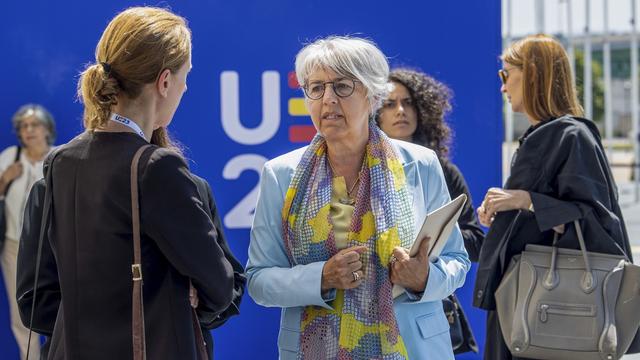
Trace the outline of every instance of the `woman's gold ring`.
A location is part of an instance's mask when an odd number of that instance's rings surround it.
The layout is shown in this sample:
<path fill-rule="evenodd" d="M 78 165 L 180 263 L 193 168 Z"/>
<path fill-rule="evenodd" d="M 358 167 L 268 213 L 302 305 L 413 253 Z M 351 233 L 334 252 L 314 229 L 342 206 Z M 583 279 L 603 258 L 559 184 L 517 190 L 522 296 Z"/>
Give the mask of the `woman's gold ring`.
<path fill-rule="evenodd" d="M 360 275 L 356 272 L 352 272 L 353 277 L 353 281 L 356 282 L 360 279 Z"/>

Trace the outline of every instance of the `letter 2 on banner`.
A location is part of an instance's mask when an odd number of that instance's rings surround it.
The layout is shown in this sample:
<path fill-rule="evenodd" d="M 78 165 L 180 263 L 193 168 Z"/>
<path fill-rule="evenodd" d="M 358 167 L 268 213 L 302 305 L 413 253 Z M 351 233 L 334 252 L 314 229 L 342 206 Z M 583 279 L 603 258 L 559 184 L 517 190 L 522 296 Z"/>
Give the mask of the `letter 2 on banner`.
<path fill-rule="evenodd" d="M 224 222 L 225 226 L 231 229 L 247 228 L 251 227 L 259 190 L 259 186 L 257 183 L 252 190 L 230 210 L 224 218 Z M 256 154 L 244 154 L 232 158 L 226 165 L 223 170 L 223 178 L 230 180 L 236 180 L 246 170 L 253 170 L 260 174 L 264 164 L 268 160 L 264 157 Z"/>

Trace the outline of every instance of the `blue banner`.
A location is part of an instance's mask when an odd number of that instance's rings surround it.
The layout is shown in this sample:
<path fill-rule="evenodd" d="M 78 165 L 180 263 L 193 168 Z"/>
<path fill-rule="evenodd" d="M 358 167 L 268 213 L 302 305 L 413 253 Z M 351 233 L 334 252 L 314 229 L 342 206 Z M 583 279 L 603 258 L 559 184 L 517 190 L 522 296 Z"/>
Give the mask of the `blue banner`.
<path fill-rule="evenodd" d="M 174 136 L 185 145 L 192 170 L 211 182 L 231 247 L 241 262 L 246 262 L 250 227 L 255 203 L 260 169 L 266 160 L 305 144 L 314 132 L 293 73 L 295 54 L 306 42 L 332 34 L 362 36 L 374 40 L 389 58 L 391 65 L 419 68 L 448 85 L 454 91 L 453 110 L 448 119 L 454 131 L 452 158 L 465 175 L 477 207 L 487 187 L 501 185 L 500 149 L 503 136 L 500 85 L 496 72 L 501 65 L 500 0 L 448 1 L 306 1 L 254 1 L 173 1 L 158 3 L 187 18 L 193 33 L 193 68 L 188 79 L 188 89 L 170 127 Z M 0 144 L 2 148 L 17 143 L 9 119 L 21 104 L 33 102 L 42 104 L 54 114 L 58 126 L 58 143 L 66 142 L 82 130 L 82 106 L 76 99 L 77 76 L 86 63 L 93 62 L 95 47 L 108 21 L 120 10 L 143 3 L 119 0 L 98 2 L 80 1 L 55 2 L 26 0 L 6 2 L 3 6 L 3 20 L 0 24 L 1 66 L 3 73 L 0 108 Z M 241 306 L 241 315 L 214 332 L 216 358 L 221 359 L 277 359 L 276 343 L 280 309 L 259 307 L 246 295 Z M 0 293 L 0 359 L 17 358 L 17 349 L 10 330 L 5 292 Z M 459 293 L 480 344 L 484 341 L 484 313 L 471 307 L 472 273 Z M 481 355 L 463 355 L 464 359 L 480 359 Z"/>

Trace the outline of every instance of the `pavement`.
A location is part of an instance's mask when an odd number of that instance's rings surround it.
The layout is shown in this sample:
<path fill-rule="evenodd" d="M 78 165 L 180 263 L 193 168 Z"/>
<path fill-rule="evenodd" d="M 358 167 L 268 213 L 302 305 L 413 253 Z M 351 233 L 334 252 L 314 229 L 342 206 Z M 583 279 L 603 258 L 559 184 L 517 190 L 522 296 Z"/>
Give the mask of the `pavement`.
<path fill-rule="evenodd" d="M 624 183 L 622 184 L 618 184 L 619 190 L 619 201 L 627 229 L 633 253 L 634 261 L 636 264 L 640 264 L 640 184 L 628 183 Z"/>
<path fill-rule="evenodd" d="M 619 201 L 625 221 L 632 248 L 634 260 L 635 264 L 640 264 L 640 184 L 628 183 L 618 183 L 619 191 Z M 640 354 L 635 354 L 622 357 L 623 360 L 640 360 Z"/>

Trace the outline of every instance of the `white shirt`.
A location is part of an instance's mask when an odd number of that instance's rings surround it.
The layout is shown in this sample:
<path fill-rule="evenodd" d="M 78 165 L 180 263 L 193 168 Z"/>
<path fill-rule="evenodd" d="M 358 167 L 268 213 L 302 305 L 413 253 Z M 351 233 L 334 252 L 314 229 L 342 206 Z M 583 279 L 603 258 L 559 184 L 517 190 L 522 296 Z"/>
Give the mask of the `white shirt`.
<path fill-rule="evenodd" d="M 22 228 L 23 217 L 27 199 L 33 184 L 38 180 L 43 177 L 43 161 L 39 161 L 32 164 L 27 157 L 23 148 L 19 160 L 23 166 L 22 174 L 11 183 L 5 198 L 5 207 L 6 231 L 5 238 L 15 241 L 19 241 Z M 15 160 L 17 150 L 17 146 L 11 146 L 0 153 L 0 174 L 6 170 Z"/>

